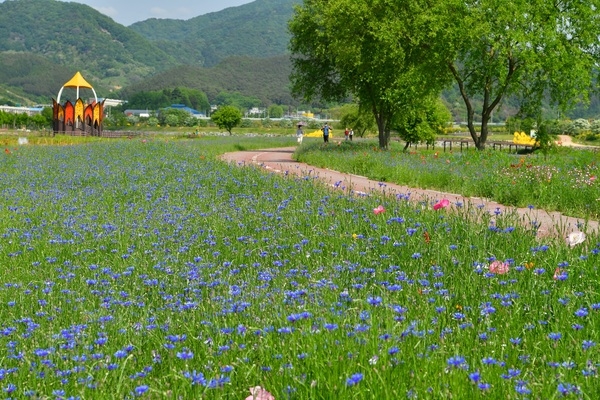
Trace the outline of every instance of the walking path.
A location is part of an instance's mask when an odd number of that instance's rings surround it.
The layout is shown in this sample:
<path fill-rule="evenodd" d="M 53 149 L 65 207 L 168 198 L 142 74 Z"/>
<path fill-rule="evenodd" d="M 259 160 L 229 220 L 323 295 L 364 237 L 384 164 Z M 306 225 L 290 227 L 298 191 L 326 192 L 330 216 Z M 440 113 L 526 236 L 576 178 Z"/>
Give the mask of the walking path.
<path fill-rule="evenodd" d="M 586 221 L 580 218 L 569 217 L 557 212 L 550 212 L 536 209 L 509 207 L 487 199 L 459 195 L 432 190 L 412 188 L 406 186 L 374 181 L 362 176 L 347 174 L 323 168 L 319 168 L 295 161 L 291 159 L 296 147 L 283 148 L 235 152 L 222 155 L 222 159 L 228 162 L 233 162 L 240 166 L 255 165 L 260 166 L 270 171 L 300 176 L 317 178 L 334 187 L 357 193 L 366 193 L 379 192 L 393 195 L 408 196 L 411 200 L 420 201 L 436 202 L 442 199 L 448 199 L 451 204 L 462 203 L 464 207 L 472 207 L 483 208 L 493 217 L 500 213 L 504 214 L 513 210 L 517 212 L 524 226 L 531 227 L 535 224 L 539 225 L 538 237 L 545 237 L 550 236 L 566 238 L 569 233 L 580 231 L 588 234 L 599 231 L 599 221 Z"/>

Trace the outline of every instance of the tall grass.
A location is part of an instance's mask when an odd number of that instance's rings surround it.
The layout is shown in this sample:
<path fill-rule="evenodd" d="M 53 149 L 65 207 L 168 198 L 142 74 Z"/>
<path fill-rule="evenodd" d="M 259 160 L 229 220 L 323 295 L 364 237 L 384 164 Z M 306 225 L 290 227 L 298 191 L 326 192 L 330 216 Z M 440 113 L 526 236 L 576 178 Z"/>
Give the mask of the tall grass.
<path fill-rule="evenodd" d="M 492 230 L 484 214 L 473 224 L 456 203 L 453 212 L 392 197 L 354 197 L 328 189 L 302 177 L 286 177 L 251 168 L 240 168 L 215 160 L 216 151 L 236 141 L 132 140 L 73 146 L 26 147 L 0 157 L 0 385 L 6 398 L 204 398 L 241 399 L 249 395 L 248 387 L 260 385 L 280 399 L 396 398 L 553 398 L 564 394 L 593 399 L 599 389 L 597 346 L 600 330 L 599 239 L 590 237 L 578 247 L 541 241 L 519 226 L 515 215 L 498 215 Z M 495 274 L 498 263 L 510 269 L 506 274 Z"/>
<path fill-rule="evenodd" d="M 600 219 L 600 166 L 598 162 L 598 152 L 563 148 L 546 155 L 537 153 L 522 155 L 489 149 L 485 151 L 470 150 L 447 152 L 421 149 L 407 152 L 403 152 L 398 144 L 393 144 L 390 151 L 379 151 L 374 142 L 342 142 L 338 145 L 325 146 L 314 141 L 299 148 L 295 154 L 296 159 L 313 165 L 366 176 L 372 179 L 416 187 L 434 189 L 471 196 L 490 198 L 502 204 L 522 207 L 533 206 L 551 211 L 559 211 L 571 216 L 594 219 Z"/>

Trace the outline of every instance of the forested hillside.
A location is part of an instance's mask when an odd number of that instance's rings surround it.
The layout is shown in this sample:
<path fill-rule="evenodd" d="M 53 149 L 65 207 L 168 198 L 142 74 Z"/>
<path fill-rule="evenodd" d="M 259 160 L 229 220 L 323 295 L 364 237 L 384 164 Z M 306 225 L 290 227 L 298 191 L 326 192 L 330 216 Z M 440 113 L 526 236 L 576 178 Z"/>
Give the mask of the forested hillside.
<path fill-rule="evenodd" d="M 115 22 L 110 18 L 85 5 L 51 0 L 14 0 L 0 3 L 0 54 L 3 60 L 11 58 L 15 53 L 31 57 L 30 62 L 36 64 L 59 65 L 69 70 L 80 70 L 101 89 L 117 88 L 141 78 L 176 65 L 176 60 L 136 32 Z M 30 75 L 28 69 L 14 69 L 10 71 L 0 71 L 0 76 L 11 74 L 16 81 L 22 80 L 24 84 L 38 87 L 37 74 Z M 51 92 L 37 88 L 32 94 L 48 94 L 56 91 L 56 85 Z M 5 69 L 9 66 L 4 62 L 1 67 Z"/>
<path fill-rule="evenodd" d="M 232 7 L 215 13 L 211 13 L 186 20 L 158 19 L 151 19 L 133 24 L 130 27 L 179 60 L 193 65 L 214 66 L 225 58 L 232 56 L 246 56 L 262 58 L 288 53 L 289 34 L 287 24 L 293 13 L 293 5 L 299 3 L 299 0 L 257 0 L 238 7 Z"/>
<path fill-rule="evenodd" d="M 263 104 L 267 105 L 272 103 L 293 105 L 298 103 L 290 94 L 288 87 L 291 64 L 288 55 L 281 55 L 276 57 L 259 59 L 246 57 L 232 57 L 211 68 L 207 68 L 185 65 L 164 72 L 125 88 L 121 93 L 125 99 L 135 93 L 142 91 L 150 91 L 181 86 L 201 90 L 207 94 L 209 101 L 214 102 L 220 92 L 236 92 L 260 99 Z"/>

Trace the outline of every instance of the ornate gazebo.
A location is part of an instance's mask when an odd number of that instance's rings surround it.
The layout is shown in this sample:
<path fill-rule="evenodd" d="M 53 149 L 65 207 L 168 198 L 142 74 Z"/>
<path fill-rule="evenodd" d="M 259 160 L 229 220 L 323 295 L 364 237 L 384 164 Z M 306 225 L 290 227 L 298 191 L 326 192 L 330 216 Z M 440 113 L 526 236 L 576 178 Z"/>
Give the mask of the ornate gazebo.
<path fill-rule="evenodd" d="M 99 103 L 96 93 L 92 86 L 84 79 L 79 71 L 60 89 L 56 100 L 53 99 L 53 127 L 54 133 L 61 133 L 85 136 L 89 135 L 94 136 L 101 136 L 102 132 L 103 109 L 104 101 Z M 62 92 L 66 88 L 76 88 L 76 99 L 75 104 L 67 100 L 64 104 L 60 104 Z M 94 101 L 90 102 L 84 102 L 80 97 L 80 88 L 92 90 L 94 97 Z"/>

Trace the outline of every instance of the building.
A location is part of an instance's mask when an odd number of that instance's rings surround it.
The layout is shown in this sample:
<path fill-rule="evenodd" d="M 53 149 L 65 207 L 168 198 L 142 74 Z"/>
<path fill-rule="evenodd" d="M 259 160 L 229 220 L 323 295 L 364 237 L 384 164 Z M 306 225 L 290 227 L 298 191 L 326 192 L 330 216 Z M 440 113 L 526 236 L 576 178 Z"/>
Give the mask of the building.
<path fill-rule="evenodd" d="M 0 111 L 13 114 L 20 114 L 24 113 L 30 116 L 36 115 L 41 113 L 43 109 L 44 108 L 40 106 L 32 107 L 22 107 L 10 106 L 2 105 L 4 106 L 0 106 Z"/>
<path fill-rule="evenodd" d="M 187 106 L 183 104 L 173 104 L 168 108 L 182 110 L 187 112 L 191 114 L 193 116 L 197 118 L 201 118 L 205 117 L 205 114 L 198 111 Z"/>

